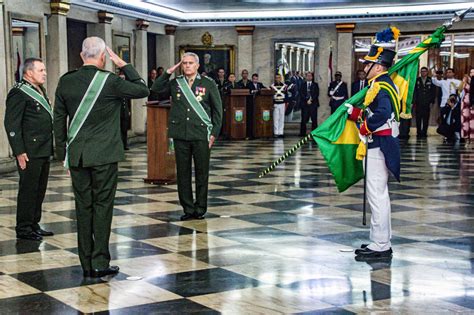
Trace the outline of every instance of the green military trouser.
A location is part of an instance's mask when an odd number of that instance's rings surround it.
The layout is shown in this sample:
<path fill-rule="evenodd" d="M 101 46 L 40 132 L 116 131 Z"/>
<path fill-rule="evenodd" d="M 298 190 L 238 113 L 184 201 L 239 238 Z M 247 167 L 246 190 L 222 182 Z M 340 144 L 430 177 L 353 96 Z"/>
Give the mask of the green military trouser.
<path fill-rule="evenodd" d="M 17 166 L 20 178 L 19 183 L 19 187 L 17 199 L 17 214 L 16 218 L 17 222 L 16 229 L 16 234 L 25 234 L 33 231 L 39 229 L 39 223 L 41 219 L 42 211 L 42 205 L 45 195 L 47 187 L 50 165 L 50 160 L 48 156 L 44 158 L 32 158 L 28 161 L 24 170 L 21 170 L 17 161 Z"/>
<path fill-rule="evenodd" d="M 204 215 L 207 210 L 208 182 L 209 176 L 210 151 L 208 141 L 196 141 L 174 140 L 177 171 L 177 179 L 178 191 L 180 203 L 186 214 L 197 215 Z M 193 200 L 192 181 L 192 162 L 194 159 L 195 173 L 196 197 L 196 201 Z"/>
<path fill-rule="evenodd" d="M 114 200 L 117 186 L 118 170 L 118 163 L 112 163 L 99 166 L 89 167 L 71 167 L 70 170 L 75 198 L 78 240 L 78 252 L 81 264 L 84 271 L 90 271 L 94 269 L 103 270 L 109 267 L 110 258 L 109 247 L 109 239 L 111 231 L 111 226 L 113 214 Z"/>

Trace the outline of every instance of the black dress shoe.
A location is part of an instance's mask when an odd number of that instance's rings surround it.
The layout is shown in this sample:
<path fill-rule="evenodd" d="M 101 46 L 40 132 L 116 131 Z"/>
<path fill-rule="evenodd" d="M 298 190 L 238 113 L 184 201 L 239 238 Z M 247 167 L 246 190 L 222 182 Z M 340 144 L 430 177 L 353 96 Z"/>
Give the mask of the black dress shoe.
<path fill-rule="evenodd" d="M 366 247 L 367 248 L 359 249 L 355 250 L 355 254 L 358 256 L 364 257 L 373 258 L 390 257 L 391 256 L 393 252 L 391 248 L 389 250 L 383 251 L 374 251 Z"/>
<path fill-rule="evenodd" d="M 42 241 L 43 237 L 33 232 L 30 232 L 28 233 L 17 234 L 17 238 L 20 239 L 29 240 L 38 241 Z"/>
<path fill-rule="evenodd" d="M 193 215 L 194 219 L 198 220 L 202 220 L 205 219 L 205 214 L 195 214 Z"/>
<path fill-rule="evenodd" d="M 118 273 L 119 271 L 119 267 L 117 266 L 109 266 L 108 268 L 103 270 L 99 270 L 95 269 L 96 270 L 91 271 L 91 277 L 99 278 L 110 275 L 114 275 Z"/>
<path fill-rule="evenodd" d="M 35 233 L 40 236 L 53 236 L 54 234 L 53 232 L 42 230 L 44 229 L 39 228 L 39 229 L 34 230 L 34 234 Z"/>
<path fill-rule="evenodd" d="M 194 215 L 190 214 L 185 214 L 181 216 L 180 219 L 181 221 L 185 221 L 195 219 Z"/>

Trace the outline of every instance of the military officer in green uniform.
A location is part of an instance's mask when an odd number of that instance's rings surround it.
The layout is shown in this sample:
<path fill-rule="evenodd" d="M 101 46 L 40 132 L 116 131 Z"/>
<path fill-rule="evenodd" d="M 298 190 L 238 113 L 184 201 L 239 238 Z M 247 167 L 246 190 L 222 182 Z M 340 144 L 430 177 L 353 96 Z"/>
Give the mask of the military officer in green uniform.
<path fill-rule="evenodd" d="M 152 88 L 161 95 L 173 98 L 168 125 L 168 136 L 174 139 L 177 170 L 177 183 L 180 203 L 185 212 L 180 220 L 203 219 L 207 209 L 208 182 L 209 174 L 210 152 L 215 140 L 219 134 L 222 121 L 222 104 L 220 95 L 216 85 L 212 79 L 200 76 L 197 72 L 199 65 L 199 58 L 196 54 L 188 52 L 183 55 L 182 61 L 170 68 L 157 79 Z M 193 200 L 192 181 L 192 160 L 194 160 L 196 189 L 196 201 Z M 184 74 L 170 81 L 170 76 L 180 65 Z"/>
<path fill-rule="evenodd" d="M 57 156 L 69 168 L 75 197 L 78 232 L 78 253 L 85 277 L 99 277 L 118 273 L 119 267 L 110 265 L 109 241 L 118 173 L 118 161 L 124 160 L 124 150 L 121 138 L 120 125 L 120 112 L 123 98 L 144 98 L 150 94 L 145 82 L 131 65 L 126 63 L 107 47 L 102 39 L 97 37 L 89 37 L 84 40 L 81 54 L 84 64 L 80 69 L 64 74 L 57 85 L 54 113 L 54 127 Z M 113 73 L 104 70 L 106 58 L 106 50 L 114 64 L 124 72 L 125 80 Z"/>
<path fill-rule="evenodd" d="M 4 124 L 13 153 L 16 158 L 20 180 L 17 201 L 16 233 L 18 238 L 38 241 L 42 240 L 42 236 L 50 236 L 54 234 L 40 228 L 39 224 L 42 212 L 42 204 L 46 193 L 50 164 L 50 159 L 53 153 L 52 114 L 50 103 L 43 85 L 46 80 L 46 67 L 40 58 L 30 58 L 25 60 L 23 71 L 23 79 L 10 90 L 6 100 L 6 108 Z"/>

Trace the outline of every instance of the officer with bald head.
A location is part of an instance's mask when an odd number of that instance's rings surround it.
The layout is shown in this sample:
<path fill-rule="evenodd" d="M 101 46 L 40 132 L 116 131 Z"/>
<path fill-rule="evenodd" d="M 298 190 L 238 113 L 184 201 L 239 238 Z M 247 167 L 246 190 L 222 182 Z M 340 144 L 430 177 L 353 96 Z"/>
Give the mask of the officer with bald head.
<path fill-rule="evenodd" d="M 134 68 L 119 57 L 98 37 L 88 37 L 83 42 L 81 55 L 83 66 L 62 76 L 58 84 L 54 112 L 54 127 L 57 157 L 70 171 L 75 198 L 78 233 L 78 253 L 85 277 L 101 277 L 118 273 L 119 267 L 110 265 L 109 238 L 110 236 L 115 194 L 117 186 L 118 162 L 124 159 L 124 148 L 122 143 L 120 125 L 120 114 L 123 98 L 134 99 L 147 97 L 149 93 L 147 85 Z M 125 80 L 115 74 L 104 70 L 107 56 L 124 74 Z"/>

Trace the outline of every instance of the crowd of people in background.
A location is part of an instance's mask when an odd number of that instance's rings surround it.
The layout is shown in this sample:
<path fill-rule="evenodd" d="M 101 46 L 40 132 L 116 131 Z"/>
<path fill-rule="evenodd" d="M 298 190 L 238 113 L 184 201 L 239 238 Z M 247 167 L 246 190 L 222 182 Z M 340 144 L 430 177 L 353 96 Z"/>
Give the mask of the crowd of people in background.
<path fill-rule="evenodd" d="M 253 139 L 252 127 L 254 114 L 253 97 L 263 89 L 273 90 L 274 94 L 273 99 L 274 106 L 273 115 L 275 138 L 284 138 L 284 122 L 293 122 L 293 113 L 300 111 L 301 120 L 299 136 L 303 136 L 318 127 L 318 115 L 320 88 L 314 77 L 314 72 L 290 71 L 286 74 L 277 73 L 274 78 L 274 82 L 268 87 L 259 81 L 259 73 L 253 73 L 250 79 L 248 69 L 242 69 L 239 80 L 234 72 L 226 73 L 225 68 L 219 68 L 205 59 L 205 66 L 201 76 L 212 76 L 215 81 L 222 98 L 226 95 L 230 95 L 232 89 L 248 89 L 250 93 L 247 103 L 247 139 Z M 416 127 L 416 137 L 420 139 L 427 138 L 430 124 L 430 117 L 436 116 L 437 125 L 436 132 L 443 136 L 446 142 L 461 142 L 474 140 L 474 97 L 472 80 L 474 76 L 474 67 L 460 80 L 456 78 L 456 74 L 453 68 L 448 68 L 444 71 L 431 71 L 426 67 L 422 67 L 413 92 L 413 120 Z M 356 79 L 350 84 L 350 96 L 348 85 L 342 78 L 343 74 L 339 71 L 335 71 L 334 80 L 329 83 L 327 92 L 331 114 L 349 98 L 368 86 L 369 83 L 363 70 L 357 70 Z M 407 140 L 410 136 L 411 119 L 401 119 L 399 139 Z M 154 82 L 163 72 L 163 68 L 159 67 L 150 71 L 147 85 L 151 88 Z M 159 101 L 158 95 L 151 90 L 149 101 Z M 311 120 L 311 131 L 306 127 Z"/>

